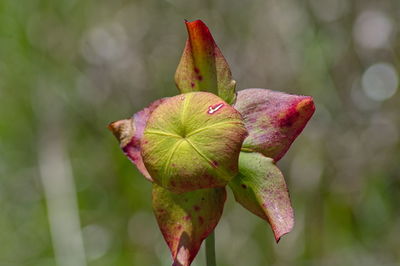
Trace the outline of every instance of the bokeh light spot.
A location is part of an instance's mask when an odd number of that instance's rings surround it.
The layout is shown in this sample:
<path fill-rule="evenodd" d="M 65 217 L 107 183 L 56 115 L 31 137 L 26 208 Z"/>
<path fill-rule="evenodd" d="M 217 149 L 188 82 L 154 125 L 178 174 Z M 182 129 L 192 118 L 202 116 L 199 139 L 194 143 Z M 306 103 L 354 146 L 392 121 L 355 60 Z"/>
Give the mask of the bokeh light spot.
<path fill-rule="evenodd" d="M 390 98 L 396 93 L 398 86 L 399 79 L 398 78 L 398 74 L 395 69 L 391 64 L 385 63 L 378 63 L 369 67 L 364 73 L 362 77 L 362 87 L 367 96 L 372 99 L 378 101 L 382 101 Z"/>
<path fill-rule="evenodd" d="M 385 13 L 378 11 L 365 11 L 357 17 L 353 30 L 354 38 L 357 44 L 361 47 L 370 49 L 383 48 L 387 46 L 389 42 L 391 35 L 393 31 L 393 24 L 390 18 Z"/>

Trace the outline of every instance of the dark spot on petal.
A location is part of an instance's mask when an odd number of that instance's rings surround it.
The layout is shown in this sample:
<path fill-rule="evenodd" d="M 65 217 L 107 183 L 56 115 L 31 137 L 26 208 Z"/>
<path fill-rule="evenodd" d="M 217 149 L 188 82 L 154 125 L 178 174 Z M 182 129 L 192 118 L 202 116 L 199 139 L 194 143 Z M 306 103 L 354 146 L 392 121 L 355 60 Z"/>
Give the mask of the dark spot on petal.
<path fill-rule="evenodd" d="M 186 215 L 186 217 L 185 215 L 183 219 L 186 221 L 190 220 L 191 218 L 191 216 L 190 215 Z"/>
<path fill-rule="evenodd" d="M 248 123 L 256 123 L 257 122 L 257 118 L 253 116 L 251 118 L 250 116 L 247 120 Z"/>
<path fill-rule="evenodd" d="M 247 185 L 243 184 L 241 184 L 241 187 L 245 189 L 247 189 Z"/>
<path fill-rule="evenodd" d="M 201 216 L 199 216 L 198 219 L 200 225 L 204 224 L 204 218 Z"/>
<path fill-rule="evenodd" d="M 197 212 L 198 210 L 199 212 L 201 208 L 199 206 L 195 205 L 194 204 L 193 209 Z"/>
<path fill-rule="evenodd" d="M 206 187 L 215 187 L 216 183 L 215 177 L 211 176 L 213 175 L 206 174 L 202 176 L 204 183 L 205 184 L 209 185 Z"/>
<path fill-rule="evenodd" d="M 203 80 L 203 77 L 200 75 L 198 75 L 197 78 L 200 82 L 201 81 Z"/>
<path fill-rule="evenodd" d="M 191 87 L 194 88 L 195 87 L 195 83 L 191 82 Z"/>
<path fill-rule="evenodd" d="M 218 162 L 216 161 L 212 161 L 212 165 L 214 168 L 218 167 Z"/>
<path fill-rule="evenodd" d="M 195 73 L 199 74 L 200 71 L 199 70 L 197 67 L 194 67 L 194 69 Z"/>
<path fill-rule="evenodd" d="M 284 116 L 284 117 L 279 120 L 279 125 L 282 127 L 291 127 L 298 119 L 300 115 L 298 111 L 297 111 L 295 107 L 291 107 Z"/>

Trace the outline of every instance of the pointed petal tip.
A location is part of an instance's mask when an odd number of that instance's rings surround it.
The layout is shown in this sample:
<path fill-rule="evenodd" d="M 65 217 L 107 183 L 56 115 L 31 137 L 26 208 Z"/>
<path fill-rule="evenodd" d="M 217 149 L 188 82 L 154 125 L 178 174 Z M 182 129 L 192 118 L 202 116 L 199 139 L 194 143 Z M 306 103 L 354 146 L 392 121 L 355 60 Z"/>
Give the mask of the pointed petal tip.
<path fill-rule="evenodd" d="M 198 250 L 194 250 L 192 251 L 188 249 L 188 248 L 184 246 L 180 246 L 179 249 L 173 257 L 173 262 L 172 266 L 190 266 L 191 264 L 198 252 Z"/>
<path fill-rule="evenodd" d="M 185 19 L 184 18 L 184 22 L 187 27 L 192 27 L 205 26 L 207 27 L 205 23 L 200 19 L 191 20 Z"/>
<path fill-rule="evenodd" d="M 207 26 L 203 21 L 198 19 L 199 20 L 187 21 L 185 22 L 189 35 L 189 39 L 190 39 L 192 45 L 195 45 L 199 40 L 199 38 L 204 40 L 207 42 L 203 43 L 199 43 L 196 45 L 203 45 L 202 49 L 209 48 L 213 48 L 214 45 L 215 47 L 215 42 L 208 27 Z"/>
<path fill-rule="evenodd" d="M 296 108 L 298 112 L 308 116 L 311 117 L 312 115 L 315 111 L 315 107 L 313 99 L 311 96 L 303 96 L 303 100 L 302 100 L 297 104 Z"/>
<path fill-rule="evenodd" d="M 186 25 L 201 26 L 206 26 L 206 25 L 201 19 L 197 19 L 190 21 L 186 19 L 184 20 Z"/>
<path fill-rule="evenodd" d="M 114 134 L 117 132 L 118 124 L 119 121 L 120 123 L 120 120 L 116 121 L 114 121 L 108 124 L 107 128 Z"/>
<path fill-rule="evenodd" d="M 285 230 L 277 231 L 279 230 L 273 230 L 275 240 L 277 244 L 278 244 L 282 237 L 289 233 L 293 230 L 294 224 L 294 220 L 292 220 L 292 221 Z"/>
<path fill-rule="evenodd" d="M 131 119 L 125 119 L 121 120 L 115 121 L 108 125 L 108 128 L 114 135 L 120 143 L 122 147 L 123 147 L 128 144 L 131 139 L 133 135 L 133 130 L 132 126 Z"/>

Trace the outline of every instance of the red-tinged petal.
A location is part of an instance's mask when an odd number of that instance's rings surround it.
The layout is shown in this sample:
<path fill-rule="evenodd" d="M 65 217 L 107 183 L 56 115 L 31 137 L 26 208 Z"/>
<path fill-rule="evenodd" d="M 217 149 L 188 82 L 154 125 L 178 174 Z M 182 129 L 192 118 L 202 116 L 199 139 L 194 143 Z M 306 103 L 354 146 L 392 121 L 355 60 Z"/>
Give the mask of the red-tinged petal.
<path fill-rule="evenodd" d="M 221 52 L 217 46 L 207 26 L 201 20 L 197 20 L 192 22 L 185 22 L 189 36 L 187 41 L 179 64 L 175 74 L 175 82 L 179 90 L 183 93 L 194 91 L 207 91 L 218 95 L 229 104 L 233 103 L 235 99 L 235 90 L 236 82 L 232 78 L 230 68 Z"/>
<path fill-rule="evenodd" d="M 204 189 L 178 194 L 172 192 L 159 186 L 154 183 L 152 196 L 153 200 L 153 209 L 162 234 L 170 249 L 174 261 L 173 266 L 189 266 L 199 251 L 202 242 L 215 228 L 222 214 L 224 203 L 226 199 L 226 192 L 225 188 L 209 189 Z"/>
<path fill-rule="evenodd" d="M 259 152 L 277 161 L 282 158 L 292 143 L 301 132 L 314 112 L 315 108 L 312 97 L 294 95 L 263 89 L 246 89 L 238 92 L 237 100 L 234 107 L 242 114 L 249 135 L 245 140 L 243 146 L 243 150 Z"/>
<path fill-rule="evenodd" d="M 281 172 L 276 166 L 271 158 L 268 158 L 259 153 L 253 153 L 241 152 L 239 160 L 239 173 L 229 184 L 234 194 L 236 201 L 247 209 L 263 219 L 269 222 L 273 231 L 277 243 L 281 236 L 291 231 L 294 224 L 294 216 L 287 187 L 283 176 Z"/>
<path fill-rule="evenodd" d="M 144 164 L 141 154 L 141 147 L 140 142 L 143 136 L 144 129 L 146 125 L 147 121 L 151 114 L 165 99 L 165 98 L 154 101 L 149 107 L 145 108 L 139 112 L 134 114 L 132 118 L 128 119 L 121 120 L 110 123 L 108 127 L 113 133 L 116 137 L 120 143 L 121 148 L 127 156 L 137 167 L 140 172 L 144 175 L 147 180 L 153 181 Z"/>

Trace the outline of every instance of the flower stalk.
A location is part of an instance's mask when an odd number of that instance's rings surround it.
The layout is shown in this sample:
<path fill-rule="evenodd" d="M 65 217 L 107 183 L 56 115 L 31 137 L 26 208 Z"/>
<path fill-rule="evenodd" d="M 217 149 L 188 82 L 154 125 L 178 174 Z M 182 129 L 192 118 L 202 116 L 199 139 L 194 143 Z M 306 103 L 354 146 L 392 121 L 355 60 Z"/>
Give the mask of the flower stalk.
<path fill-rule="evenodd" d="M 207 237 L 206 242 L 206 265 L 209 266 L 216 266 L 216 261 L 215 242 L 215 231 L 214 231 Z"/>

